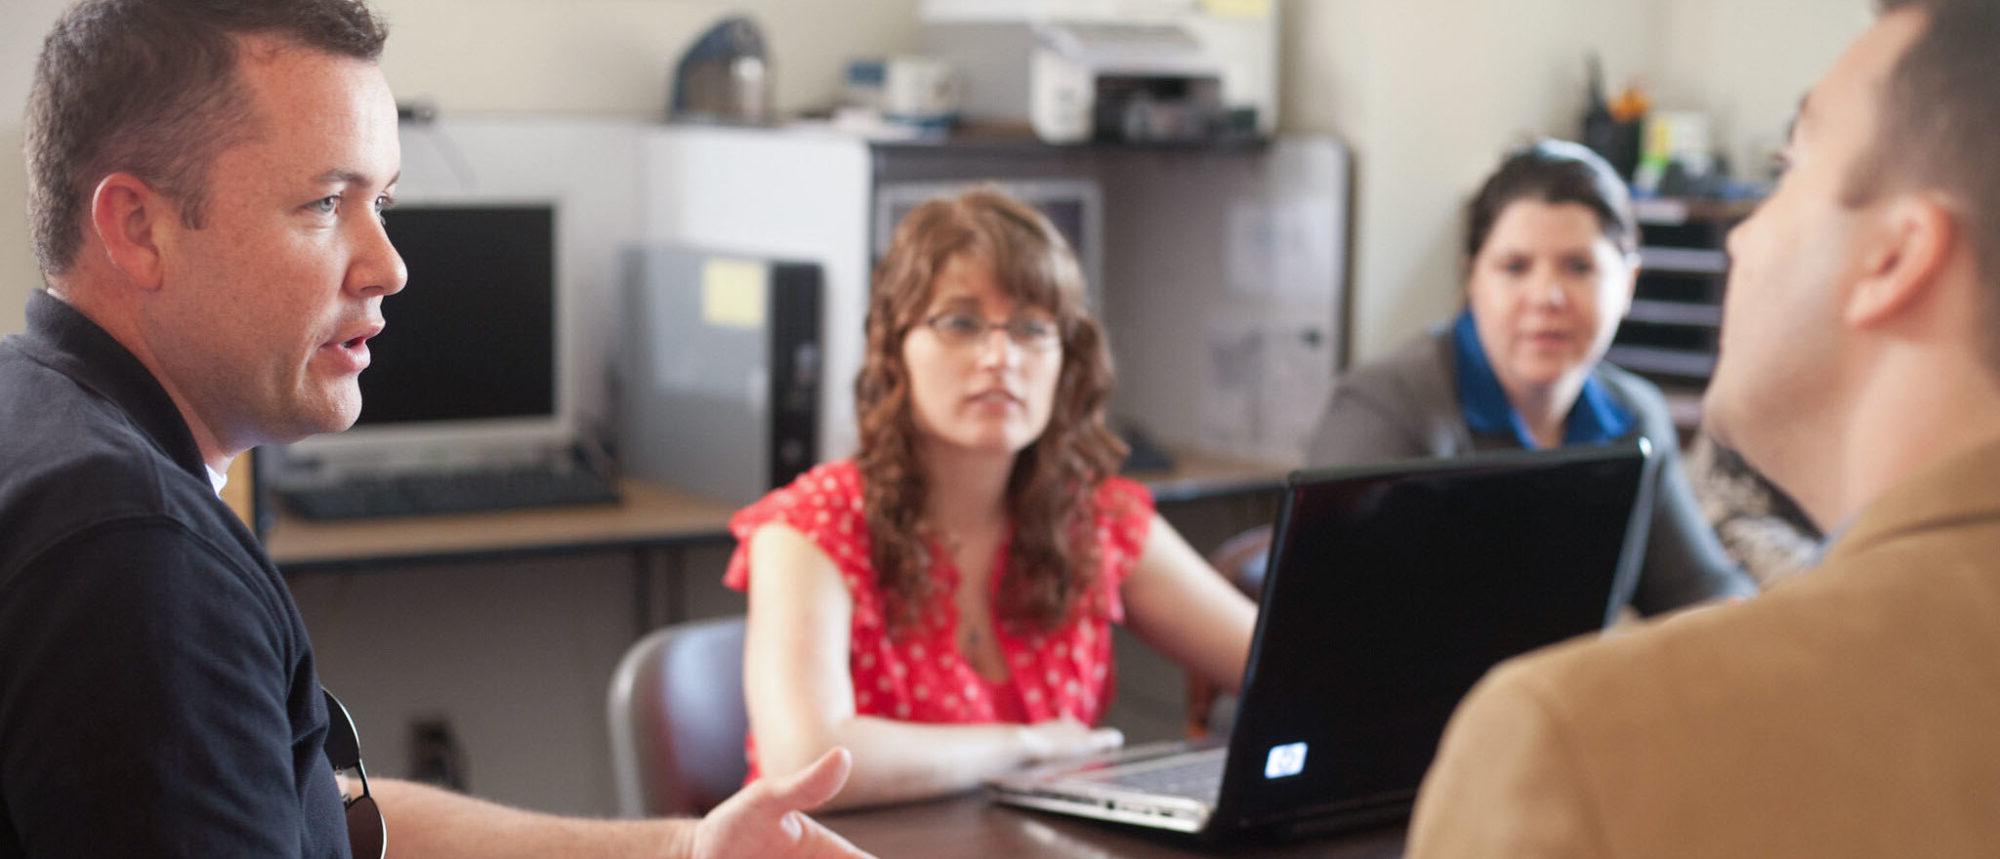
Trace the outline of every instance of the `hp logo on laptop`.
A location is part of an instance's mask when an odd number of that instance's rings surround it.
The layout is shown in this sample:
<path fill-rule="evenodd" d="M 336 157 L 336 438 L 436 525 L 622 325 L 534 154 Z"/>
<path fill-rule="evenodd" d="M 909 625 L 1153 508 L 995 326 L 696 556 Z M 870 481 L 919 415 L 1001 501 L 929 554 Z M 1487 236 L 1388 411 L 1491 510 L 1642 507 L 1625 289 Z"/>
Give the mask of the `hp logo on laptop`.
<path fill-rule="evenodd" d="M 1304 770 L 1307 753 L 1307 742 L 1296 742 L 1272 747 L 1268 754 L 1264 771 L 1265 779 L 1275 779 L 1298 775 Z"/>

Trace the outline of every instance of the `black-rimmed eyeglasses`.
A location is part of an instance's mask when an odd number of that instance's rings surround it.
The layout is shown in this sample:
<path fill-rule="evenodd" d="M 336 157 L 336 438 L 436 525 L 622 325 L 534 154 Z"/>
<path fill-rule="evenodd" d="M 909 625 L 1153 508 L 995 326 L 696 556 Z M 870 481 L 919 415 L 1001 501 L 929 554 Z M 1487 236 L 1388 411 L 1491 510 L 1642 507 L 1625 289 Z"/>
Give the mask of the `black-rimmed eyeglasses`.
<path fill-rule="evenodd" d="M 340 779 L 345 814 L 352 855 L 358 859 L 382 859 L 386 854 L 386 824 L 370 791 L 366 772 L 360 754 L 358 736 L 349 712 L 332 693 L 322 688 L 328 713 L 329 728 L 325 744 L 325 752 L 334 772 Z"/>

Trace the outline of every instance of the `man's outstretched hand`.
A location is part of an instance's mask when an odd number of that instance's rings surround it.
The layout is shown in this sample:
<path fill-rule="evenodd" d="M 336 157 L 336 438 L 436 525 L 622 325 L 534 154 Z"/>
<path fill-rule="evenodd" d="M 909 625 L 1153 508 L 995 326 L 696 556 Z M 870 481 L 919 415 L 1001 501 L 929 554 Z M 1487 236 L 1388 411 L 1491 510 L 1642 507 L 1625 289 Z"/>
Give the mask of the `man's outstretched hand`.
<path fill-rule="evenodd" d="M 754 857 L 771 859 L 870 859 L 869 855 L 804 814 L 831 799 L 845 783 L 851 767 L 851 754 L 844 748 L 834 748 L 804 770 L 784 778 L 762 778 L 735 794 L 704 817 L 695 830 L 693 856 L 697 859 L 722 859 L 726 857 Z"/>

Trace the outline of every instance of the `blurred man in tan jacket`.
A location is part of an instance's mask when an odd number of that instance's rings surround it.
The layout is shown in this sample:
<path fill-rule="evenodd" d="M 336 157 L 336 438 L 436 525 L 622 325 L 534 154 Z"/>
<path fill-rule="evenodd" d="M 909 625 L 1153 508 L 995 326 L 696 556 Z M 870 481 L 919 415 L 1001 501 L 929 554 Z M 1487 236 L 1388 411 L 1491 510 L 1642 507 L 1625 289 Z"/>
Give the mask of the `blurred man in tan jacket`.
<path fill-rule="evenodd" d="M 1498 667 L 1460 707 L 1420 796 L 1412 827 L 1411 856 L 2000 856 L 2000 0 L 1885 0 L 1882 17 L 1839 58 L 1802 107 L 1788 154 L 1791 167 L 1770 200 L 1729 239 L 1733 257 L 1720 364 L 1706 400 L 1711 428 L 1791 493 L 1832 539 L 1819 567 L 1751 602 L 1701 610 L 1616 638 L 1563 645 Z"/>

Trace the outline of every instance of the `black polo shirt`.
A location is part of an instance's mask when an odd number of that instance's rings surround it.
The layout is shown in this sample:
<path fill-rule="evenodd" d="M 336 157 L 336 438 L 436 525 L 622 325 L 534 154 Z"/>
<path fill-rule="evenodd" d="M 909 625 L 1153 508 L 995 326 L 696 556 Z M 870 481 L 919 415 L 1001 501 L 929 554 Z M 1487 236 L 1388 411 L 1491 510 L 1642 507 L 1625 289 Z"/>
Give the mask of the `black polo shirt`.
<path fill-rule="evenodd" d="M 28 332 L 0 341 L 0 857 L 175 856 L 348 857 L 341 801 L 323 750 L 327 722 L 307 633 L 282 579 L 255 539 L 215 495 L 190 430 L 163 388 L 137 359 L 87 317 L 40 289 L 28 299 Z"/>

